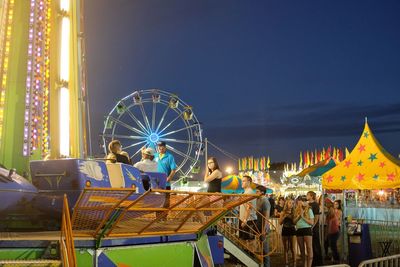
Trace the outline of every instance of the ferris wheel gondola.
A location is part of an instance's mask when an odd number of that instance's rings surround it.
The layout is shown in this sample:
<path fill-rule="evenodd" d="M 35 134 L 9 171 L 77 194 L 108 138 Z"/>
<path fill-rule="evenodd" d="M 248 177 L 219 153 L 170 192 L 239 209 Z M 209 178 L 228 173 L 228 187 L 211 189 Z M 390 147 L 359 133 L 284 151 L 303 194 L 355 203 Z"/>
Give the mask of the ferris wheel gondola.
<path fill-rule="evenodd" d="M 177 171 L 180 175 L 187 176 L 193 168 L 197 165 L 202 148 L 203 143 L 201 126 L 194 113 L 192 107 L 188 105 L 177 96 L 166 91 L 154 89 L 136 91 L 120 100 L 116 104 L 106 118 L 102 136 L 105 153 L 107 153 L 107 144 L 112 140 L 118 139 L 121 143 L 124 151 L 128 152 L 133 163 L 141 159 L 141 150 L 143 146 L 155 148 L 158 141 L 163 141 L 167 143 L 167 148 L 174 156 L 178 167 Z"/>

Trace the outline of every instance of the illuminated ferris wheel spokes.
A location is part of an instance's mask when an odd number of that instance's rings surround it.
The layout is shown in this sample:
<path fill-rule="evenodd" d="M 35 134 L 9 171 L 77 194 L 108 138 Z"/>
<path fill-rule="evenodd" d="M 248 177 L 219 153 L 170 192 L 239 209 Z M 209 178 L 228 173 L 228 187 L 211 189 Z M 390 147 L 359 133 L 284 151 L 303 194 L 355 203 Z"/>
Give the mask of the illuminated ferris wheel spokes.
<path fill-rule="evenodd" d="M 111 140 L 117 139 L 121 141 L 124 150 L 129 153 L 133 162 L 139 161 L 141 156 L 140 151 L 143 146 L 150 146 L 156 149 L 156 142 L 163 141 L 167 143 L 167 149 L 174 155 L 178 168 L 178 172 L 186 176 L 196 164 L 199 158 L 202 145 L 202 131 L 199 123 L 191 108 L 175 95 L 169 93 L 161 90 L 154 90 L 137 91 L 120 100 L 108 115 L 105 121 L 105 125 L 102 136 L 105 152 L 108 144 Z M 162 111 L 162 115 L 158 114 L 157 111 Z"/>

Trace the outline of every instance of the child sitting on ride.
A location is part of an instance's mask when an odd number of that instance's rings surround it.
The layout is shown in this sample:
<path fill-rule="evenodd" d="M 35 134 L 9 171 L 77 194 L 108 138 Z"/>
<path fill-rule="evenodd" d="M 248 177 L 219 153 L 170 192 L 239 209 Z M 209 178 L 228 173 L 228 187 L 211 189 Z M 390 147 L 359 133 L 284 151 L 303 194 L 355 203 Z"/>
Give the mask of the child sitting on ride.
<path fill-rule="evenodd" d="M 124 151 L 122 151 L 122 146 L 119 140 L 113 140 L 108 144 L 109 153 L 106 158 L 107 160 L 107 162 L 116 163 L 122 163 L 132 165 L 132 163 L 131 161 L 128 153 Z"/>

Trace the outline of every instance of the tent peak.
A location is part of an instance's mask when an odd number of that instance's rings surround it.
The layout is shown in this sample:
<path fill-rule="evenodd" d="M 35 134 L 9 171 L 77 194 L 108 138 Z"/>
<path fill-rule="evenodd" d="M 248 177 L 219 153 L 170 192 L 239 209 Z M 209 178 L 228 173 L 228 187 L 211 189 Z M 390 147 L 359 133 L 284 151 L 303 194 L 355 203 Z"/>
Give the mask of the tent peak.
<path fill-rule="evenodd" d="M 366 116 L 365 119 L 365 123 L 368 123 L 368 120 Z"/>

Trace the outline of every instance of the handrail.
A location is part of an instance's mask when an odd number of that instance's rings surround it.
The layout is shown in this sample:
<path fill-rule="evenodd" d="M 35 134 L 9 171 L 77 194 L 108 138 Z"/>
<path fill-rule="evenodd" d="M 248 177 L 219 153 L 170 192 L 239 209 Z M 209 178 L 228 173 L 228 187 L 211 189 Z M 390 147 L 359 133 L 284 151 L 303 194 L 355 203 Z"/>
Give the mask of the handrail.
<path fill-rule="evenodd" d="M 71 220 L 69 212 L 69 207 L 67 197 L 64 193 L 62 219 L 61 233 L 60 242 L 60 247 L 62 255 L 63 266 L 73 267 L 77 267 L 74 243 L 72 229 Z"/>
<path fill-rule="evenodd" d="M 363 261 L 357 266 L 359 267 L 363 267 L 382 266 L 399 266 L 400 264 L 400 254 L 395 255 L 389 256 L 384 257 L 376 258 Z"/>
<path fill-rule="evenodd" d="M 38 173 L 38 172 L 33 175 L 36 177 L 50 177 L 63 176 L 67 176 L 67 172 L 65 170 L 64 172 L 55 174 L 53 173 L 48 173 L 50 174 L 44 173 Z"/>
<path fill-rule="evenodd" d="M 267 233 L 265 228 L 263 226 L 260 232 L 256 227 L 250 227 L 250 231 L 245 231 L 239 228 L 240 221 L 239 218 L 239 214 L 232 213 L 227 216 L 217 224 L 219 232 L 222 234 L 232 242 L 236 244 L 241 250 L 246 251 L 254 258 L 255 258 L 262 264 L 266 257 L 270 255 L 276 251 L 278 247 L 278 233 L 275 227 L 269 219 L 259 212 L 248 202 L 252 209 L 255 209 L 257 216 L 262 218 L 262 225 L 269 225 L 269 230 Z M 254 241 L 251 243 L 245 241 L 239 238 L 239 234 L 240 232 L 248 234 L 254 236 Z M 264 246 L 269 245 L 268 251 L 264 251 Z"/>
<path fill-rule="evenodd" d="M 338 264 L 328 265 L 322 265 L 325 267 L 352 267 L 350 265 L 343 263 L 342 264 Z"/>
<path fill-rule="evenodd" d="M 205 228 L 214 223 L 229 210 L 254 199 L 258 195 L 232 194 L 219 194 L 158 190 L 150 190 L 142 194 L 136 194 L 133 189 L 125 188 L 85 188 L 75 206 L 72 218 L 72 225 L 75 237 L 89 237 L 99 238 L 108 237 L 151 236 L 185 234 L 201 234 Z"/>

